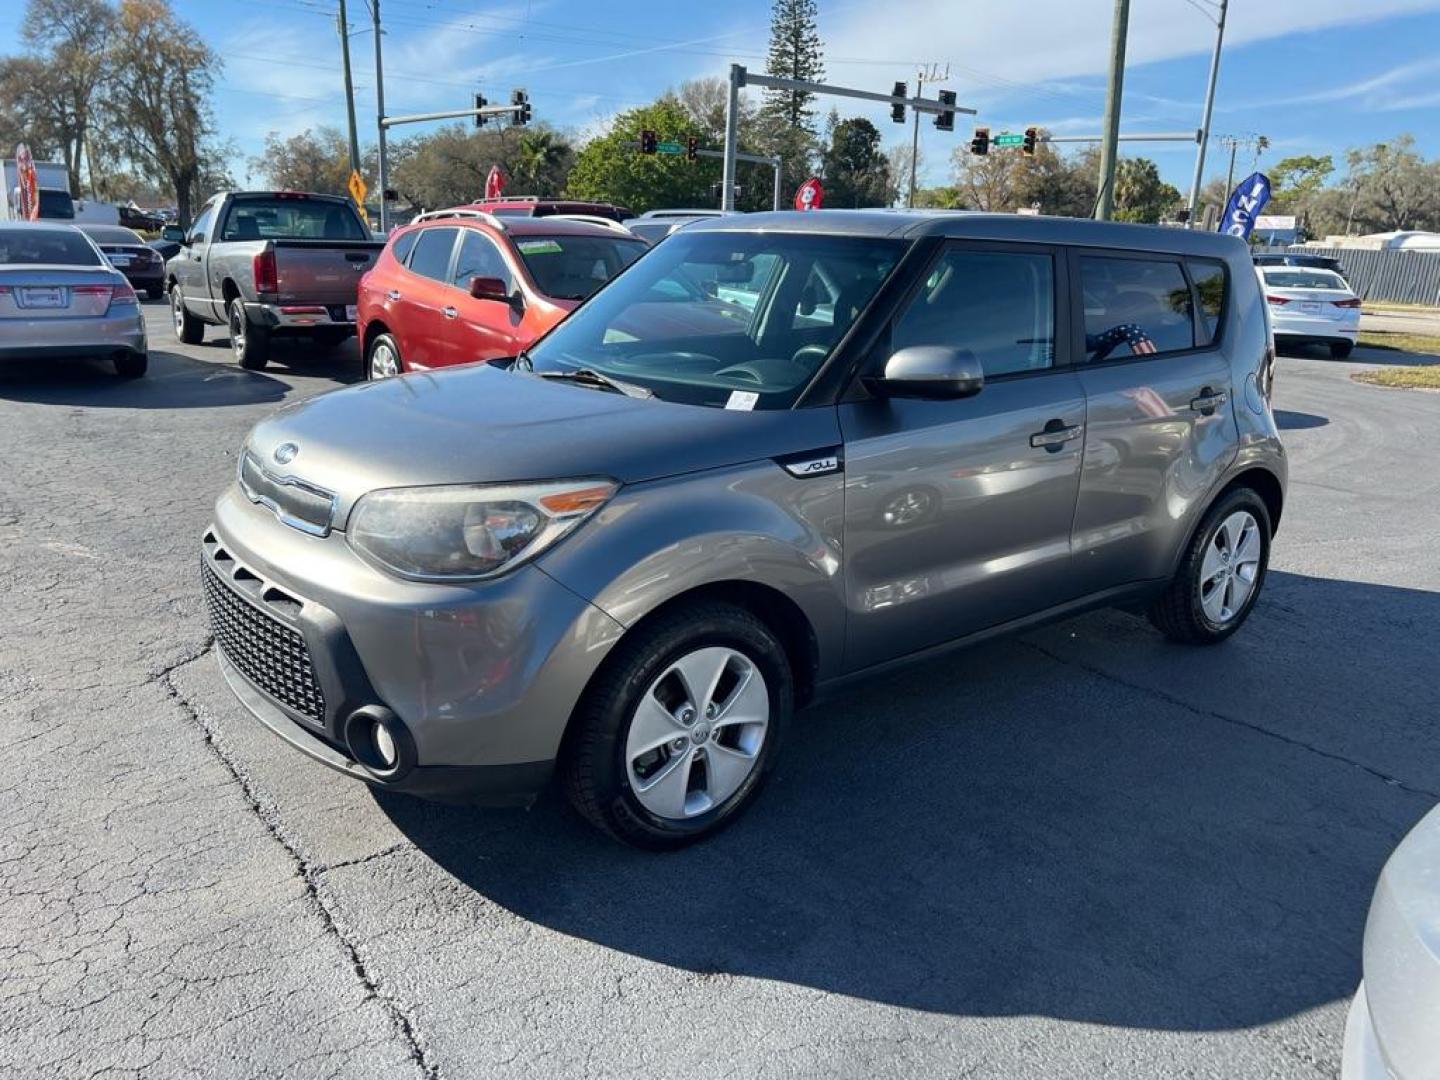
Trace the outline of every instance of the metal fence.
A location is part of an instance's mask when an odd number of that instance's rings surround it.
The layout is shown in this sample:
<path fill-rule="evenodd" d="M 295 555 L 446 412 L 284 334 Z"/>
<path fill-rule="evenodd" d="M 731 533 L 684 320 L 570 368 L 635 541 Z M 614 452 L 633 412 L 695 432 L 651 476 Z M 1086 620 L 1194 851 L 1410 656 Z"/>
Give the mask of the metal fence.
<path fill-rule="evenodd" d="M 1289 252 L 1330 256 L 1340 260 L 1346 278 L 1358 296 L 1367 300 L 1434 305 L 1440 305 L 1440 253 L 1397 249 L 1369 249 L 1308 246 L 1290 246 Z"/>

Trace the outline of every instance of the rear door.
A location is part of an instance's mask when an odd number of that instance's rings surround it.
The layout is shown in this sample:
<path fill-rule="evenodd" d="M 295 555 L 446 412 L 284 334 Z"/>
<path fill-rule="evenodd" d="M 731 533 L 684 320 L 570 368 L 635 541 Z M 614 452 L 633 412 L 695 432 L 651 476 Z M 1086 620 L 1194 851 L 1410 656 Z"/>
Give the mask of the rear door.
<path fill-rule="evenodd" d="M 521 331 L 524 315 L 523 308 L 491 300 L 482 300 L 469 295 L 470 280 L 477 277 L 495 278 L 504 282 L 508 294 L 515 295 L 516 284 L 512 270 L 493 240 L 478 228 L 462 226 L 459 245 L 451 277 L 452 292 L 448 308 L 456 312 L 445 327 L 441 363 L 459 364 L 517 355 L 516 336 Z"/>
<path fill-rule="evenodd" d="M 959 400 L 876 399 L 839 405 L 846 477 L 844 561 L 848 607 L 847 667 L 863 667 L 985 629 L 1061 603 L 1077 592 L 1071 565 L 1070 538 L 1085 430 L 1085 400 L 1078 376 L 1068 367 L 1070 342 L 1064 303 L 1066 267 L 1063 251 L 1046 246 L 949 242 L 927 269 L 870 361 L 877 371 L 892 352 L 907 346 L 946 345 L 971 350 L 982 362 L 986 384 L 976 396 Z"/>
<path fill-rule="evenodd" d="M 1088 428 L 1074 528 L 1075 561 L 1092 591 L 1169 576 L 1177 547 L 1235 455 L 1238 435 L 1233 413 L 1229 366 L 1223 348 L 1227 297 L 1234 287 L 1222 262 L 1171 256 L 1079 249 L 1070 253 L 1073 297 L 1078 313 L 1074 349 L 1088 404 Z"/>
<path fill-rule="evenodd" d="M 429 226 L 421 230 L 400 281 L 391 293 L 394 324 L 391 328 L 397 339 L 402 359 L 407 367 L 431 368 L 445 363 L 445 345 L 451 319 L 444 312 L 445 307 L 455 311 L 453 290 L 450 284 L 453 256 L 460 229 L 453 226 Z"/>

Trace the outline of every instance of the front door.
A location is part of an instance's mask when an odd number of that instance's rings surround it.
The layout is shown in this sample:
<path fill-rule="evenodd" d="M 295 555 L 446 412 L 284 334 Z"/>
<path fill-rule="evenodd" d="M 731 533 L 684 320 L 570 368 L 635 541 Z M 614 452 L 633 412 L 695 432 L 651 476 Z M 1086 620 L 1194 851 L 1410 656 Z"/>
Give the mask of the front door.
<path fill-rule="evenodd" d="M 523 307 L 492 300 L 477 299 L 469 293 L 471 280 L 477 276 L 502 280 L 509 295 L 515 296 L 516 286 L 512 271 L 493 241 L 476 228 L 463 228 L 451 283 L 454 287 L 452 304 L 459 311 L 443 342 L 439 363 L 460 364 L 517 355 L 517 337 L 522 331 Z"/>
<path fill-rule="evenodd" d="M 1088 400 L 1088 430 L 1074 530 L 1075 567 L 1097 590 L 1169 577 L 1176 551 L 1235 455 L 1238 436 L 1234 418 L 1229 364 L 1221 347 L 1227 289 L 1225 266 L 1218 261 L 1126 253 L 1072 253 L 1072 278 L 1077 311 L 1083 307 L 1083 326 L 1076 326 L 1077 369 Z"/>
<path fill-rule="evenodd" d="M 1068 367 L 1070 341 L 1064 303 L 1067 268 L 1060 251 L 1040 246 L 955 242 L 945 245 L 895 319 L 872 360 L 879 366 L 898 348 L 920 345 L 947 345 L 971 350 L 981 361 L 986 383 L 976 396 L 958 400 L 876 399 L 840 405 L 846 478 L 844 561 L 849 618 L 846 667 L 860 668 L 985 629 L 1052 606 L 1078 594 L 1070 570 L 1070 538 L 1085 434 L 1086 404 L 1079 377 Z"/>

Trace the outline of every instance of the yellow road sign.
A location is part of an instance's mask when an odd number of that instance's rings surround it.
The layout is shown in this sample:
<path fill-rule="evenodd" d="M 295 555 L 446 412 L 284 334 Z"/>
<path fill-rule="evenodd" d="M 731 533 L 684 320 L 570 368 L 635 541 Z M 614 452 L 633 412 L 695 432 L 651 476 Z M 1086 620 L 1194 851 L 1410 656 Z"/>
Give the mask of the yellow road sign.
<path fill-rule="evenodd" d="M 363 209 L 367 192 L 367 187 L 359 172 L 352 170 L 347 186 L 349 192 L 357 205 Z"/>

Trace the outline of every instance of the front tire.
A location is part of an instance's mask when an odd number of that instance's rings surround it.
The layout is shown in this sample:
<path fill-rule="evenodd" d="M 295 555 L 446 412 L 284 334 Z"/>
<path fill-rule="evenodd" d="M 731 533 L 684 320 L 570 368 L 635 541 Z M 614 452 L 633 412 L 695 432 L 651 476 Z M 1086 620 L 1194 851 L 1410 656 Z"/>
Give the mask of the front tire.
<path fill-rule="evenodd" d="M 186 308 L 180 285 L 176 284 L 171 287 L 170 298 L 172 313 L 172 324 L 177 338 L 182 344 L 194 345 L 202 343 L 204 336 L 204 324 Z"/>
<path fill-rule="evenodd" d="M 567 794 L 578 811 L 595 826 L 615 838 L 643 849 L 666 850 L 690 844 L 725 827 L 753 801 L 775 760 L 780 737 L 793 709 L 793 678 L 785 651 L 772 631 L 750 612 L 727 603 L 705 602 L 676 609 L 637 629 L 621 641 L 578 705 L 559 768 Z"/>
<path fill-rule="evenodd" d="M 1231 636 L 1248 618 L 1264 584 L 1270 550 L 1271 524 L 1265 503 L 1252 488 L 1235 488 L 1210 508 L 1187 548 L 1173 581 L 1148 609 L 1149 620 L 1170 639 L 1189 644 L 1215 644 Z"/>
<path fill-rule="evenodd" d="M 231 300 L 227 309 L 228 322 L 232 349 L 237 361 L 242 368 L 255 371 L 263 370 L 269 362 L 270 337 L 268 329 L 250 323 L 241 300 L 237 297 Z"/>

